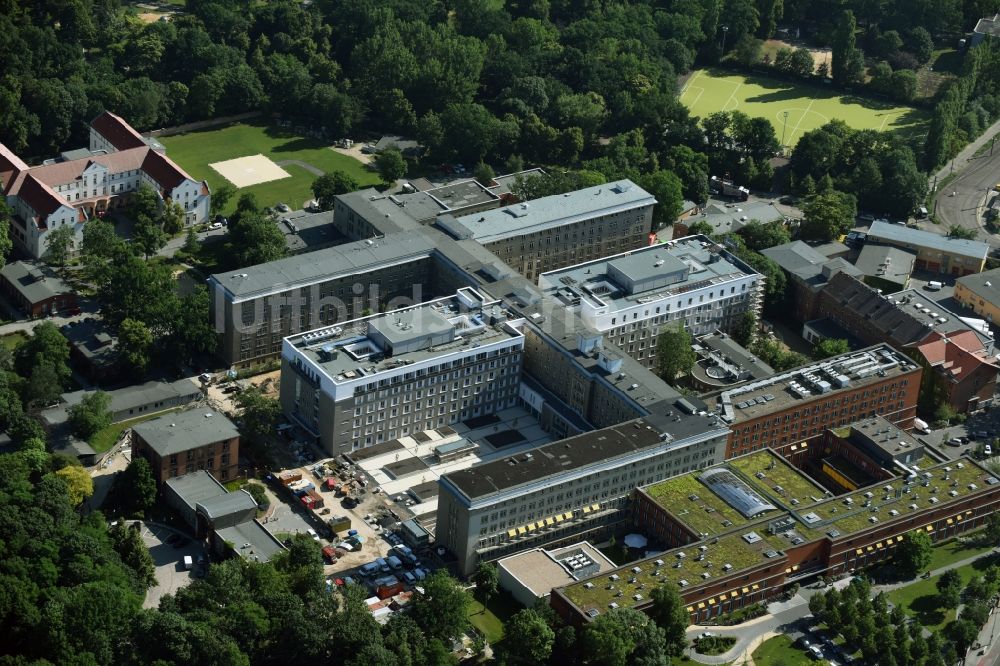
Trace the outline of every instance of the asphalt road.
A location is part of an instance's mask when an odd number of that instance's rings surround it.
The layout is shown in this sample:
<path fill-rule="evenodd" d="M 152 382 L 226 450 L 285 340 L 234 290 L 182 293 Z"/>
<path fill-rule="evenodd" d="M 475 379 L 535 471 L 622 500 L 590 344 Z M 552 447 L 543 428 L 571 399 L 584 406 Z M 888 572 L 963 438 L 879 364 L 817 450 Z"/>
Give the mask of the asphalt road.
<path fill-rule="evenodd" d="M 953 224 L 976 230 L 978 239 L 989 243 L 995 247 L 1000 246 L 1000 235 L 990 234 L 983 227 L 985 207 L 997 193 L 993 189 L 1000 180 L 1000 145 L 996 145 L 991 157 L 988 152 L 981 157 L 969 159 L 963 166 L 956 160 L 955 169 L 961 169 L 960 175 L 944 188 L 936 200 L 936 216 L 940 223 L 942 231 Z"/>

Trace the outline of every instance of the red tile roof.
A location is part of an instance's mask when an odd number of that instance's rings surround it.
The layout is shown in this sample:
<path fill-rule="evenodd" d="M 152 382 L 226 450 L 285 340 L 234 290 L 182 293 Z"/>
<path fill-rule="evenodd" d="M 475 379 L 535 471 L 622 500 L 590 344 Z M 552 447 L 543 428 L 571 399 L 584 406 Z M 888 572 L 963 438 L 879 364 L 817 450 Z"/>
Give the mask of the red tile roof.
<path fill-rule="evenodd" d="M 171 190 L 190 178 L 182 169 L 166 156 L 150 149 L 146 154 L 141 166 L 142 170 L 166 190 Z"/>
<path fill-rule="evenodd" d="M 943 374 L 947 375 L 953 382 L 960 382 L 984 365 L 1000 369 L 996 357 L 989 356 L 980 339 L 973 331 L 961 331 L 947 337 L 937 332 L 932 333 L 927 340 L 917 346 L 917 348 L 930 365 Z"/>
<path fill-rule="evenodd" d="M 30 206 L 41 219 L 41 224 L 52 213 L 64 205 L 69 205 L 66 201 L 45 184 L 39 181 L 30 172 L 19 182 L 18 196 Z"/>
<path fill-rule="evenodd" d="M 91 126 L 97 131 L 118 150 L 124 150 L 146 146 L 144 138 L 122 118 L 106 111 L 91 121 Z"/>
<path fill-rule="evenodd" d="M 28 169 L 28 166 L 14 153 L 0 142 L 0 192 L 4 192 L 11 182 L 19 173 Z"/>

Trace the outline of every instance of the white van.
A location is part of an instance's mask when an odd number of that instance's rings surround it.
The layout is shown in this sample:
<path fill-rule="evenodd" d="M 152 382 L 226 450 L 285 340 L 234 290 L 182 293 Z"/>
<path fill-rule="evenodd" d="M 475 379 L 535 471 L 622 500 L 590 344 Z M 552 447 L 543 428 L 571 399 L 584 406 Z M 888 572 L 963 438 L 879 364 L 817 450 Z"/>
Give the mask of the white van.
<path fill-rule="evenodd" d="M 939 281 L 929 281 L 926 285 L 927 290 L 936 291 L 942 289 L 943 283 Z"/>
<path fill-rule="evenodd" d="M 194 563 L 192 556 L 188 555 L 189 556 L 184 556 L 183 561 L 184 569 L 189 571 L 193 569 Z"/>

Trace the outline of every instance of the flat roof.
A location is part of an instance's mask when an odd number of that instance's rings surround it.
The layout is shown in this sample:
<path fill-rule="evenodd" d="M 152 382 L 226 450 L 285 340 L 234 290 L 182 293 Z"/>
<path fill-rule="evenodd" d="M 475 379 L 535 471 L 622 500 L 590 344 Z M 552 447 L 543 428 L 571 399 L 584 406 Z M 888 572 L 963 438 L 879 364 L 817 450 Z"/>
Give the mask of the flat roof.
<path fill-rule="evenodd" d="M 777 210 L 772 202 L 751 201 L 736 203 L 727 203 L 717 200 L 710 200 L 701 212 L 682 218 L 682 222 L 689 226 L 700 221 L 705 222 L 713 228 L 713 234 L 721 234 L 738 230 L 755 220 L 766 223 L 784 219 L 781 212 Z M 694 203 L 684 209 L 688 210 L 694 208 Z"/>
<path fill-rule="evenodd" d="M 881 416 L 877 416 L 851 424 L 849 437 L 852 441 L 859 439 L 863 442 L 875 447 L 890 457 L 909 451 L 923 451 L 923 445 L 907 432 L 899 428 Z"/>
<path fill-rule="evenodd" d="M 223 273 L 213 274 L 210 279 L 222 287 L 234 302 L 263 296 L 332 279 L 339 276 L 351 276 L 430 255 L 435 246 L 422 234 L 414 232 L 402 232 L 375 239 L 358 241 Z"/>
<path fill-rule="evenodd" d="M 967 275 L 957 279 L 955 284 L 960 284 L 981 298 L 992 303 L 1000 303 L 1000 269 L 993 269 L 980 273 Z"/>
<path fill-rule="evenodd" d="M 690 290 L 717 285 L 759 274 L 751 267 L 720 245 L 703 236 L 695 235 L 544 273 L 539 276 L 539 286 L 565 305 L 584 299 L 595 307 L 608 307 L 611 312 L 660 299 L 667 299 Z M 619 284 L 618 274 L 625 276 L 633 285 Z"/>
<path fill-rule="evenodd" d="M 438 225 L 459 239 L 472 238 L 484 244 L 577 222 L 599 216 L 610 215 L 627 210 L 654 205 L 656 201 L 654 197 L 630 180 L 624 180 L 562 194 L 545 197 L 459 218 L 444 216 L 438 219 Z"/>
<path fill-rule="evenodd" d="M 303 210 L 297 210 L 283 215 L 277 226 L 284 236 L 286 245 L 292 254 L 314 251 L 334 246 L 344 245 L 350 241 L 336 228 L 334 222 L 334 214 L 332 210 L 314 213 L 310 213 Z"/>
<path fill-rule="evenodd" d="M 734 574 L 774 561 L 782 562 L 784 551 L 821 539 L 836 540 L 848 538 L 867 529 L 879 529 L 891 521 L 906 522 L 906 529 L 901 524 L 898 536 L 888 537 L 895 543 L 901 541 L 903 531 L 914 529 L 910 522 L 917 515 L 916 529 L 934 529 L 918 519 L 919 515 L 932 508 L 963 500 L 998 483 L 994 475 L 967 459 L 925 466 L 909 482 L 898 477 L 888 481 L 880 481 L 847 495 L 796 508 L 795 512 L 771 511 L 761 520 L 747 521 L 736 511 L 726 506 L 734 517 L 732 528 L 698 541 L 625 565 L 597 580 L 575 582 L 561 589 L 567 598 L 583 611 L 607 612 L 612 602 L 624 608 L 646 603 L 652 588 L 671 581 L 683 590 L 713 584 L 721 575 L 730 578 L 732 587 L 714 598 L 736 598 L 755 589 L 754 585 L 743 586 Z M 695 513 L 670 504 L 672 514 L 683 520 L 694 520 Z M 731 467 L 736 460 L 753 460 L 752 469 L 768 459 L 749 456 L 722 464 Z M 872 551 L 890 544 L 887 539 L 865 548 Z M 676 478 L 688 484 L 698 472 Z M 755 476 L 749 480 L 760 490 L 764 485 Z M 706 493 L 700 493 L 700 500 L 707 502 Z M 796 487 L 783 475 L 790 487 Z M 719 506 L 725 505 L 716 496 Z"/>
<path fill-rule="evenodd" d="M 974 331 L 986 348 L 991 348 L 993 344 L 993 338 L 988 327 L 982 328 L 971 325 L 967 318 L 963 318 L 952 312 L 940 303 L 928 297 L 923 291 L 915 289 L 908 289 L 891 294 L 887 298 L 889 304 L 905 312 L 911 317 L 933 330 L 946 335 L 963 331 Z"/>
<path fill-rule="evenodd" d="M 913 252 L 890 246 L 881 245 L 874 243 L 866 243 L 855 262 L 855 266 L 867 276 L 889 281 L 905 285 L 912 272 L 917 255 Z"/>
<path fill-rule="evenodd" d="M 257 562 L 267 562 L 286 548 L 262 525 L 258 521 L 253 520 L 230 527 L 215 530 L 220 539 L 234 544 L 234 550 L 245 560 Z"/>
<path fill-rule="evenodd" d="M 35 304 L 62 294 L 73 293 L 72 289 L 50 268 L 45 263 L 28 261 L 17 261 L 6 264 L 0 271 L 0 275 L 26 300 L 31 304 Z"/>
<path fill-rule="evenodd" d="M 443 475 L 442 479 L 470 499 L 480 498 L 541 479 L 575 472 L 593 465 L 609 465 L 619 458 L 650 448 L 669 445 L 672 441 L 683 441 L 699 435 L 718 436 L 724 432 L 724 426 L 720 425 L 710 416 L 681 414 L 676 415 L 676 420 L 642 418 L 550 443 L 529 452 L 515 454 L 464 470 Z M 670 433 L 665 438 L 662 433 Z"/>
<path fill-rule="evenodd" d="M 753 379 L 762 379 L 775 375 L 774 369 L 758 357 L 738 343 L 726 333 L 717 332 L 696 339 L 696 344 L 701 346 L 710 352 L 714 351 L 730 363 L 737 365 L 748 371 Z"/>
<path fill-rule="evenodd" d="M 523 338 L 519 331 L 505 323 L 515 316 L 495 301 L 479 300 L 479 307 L 470 307 L 461 300 L 460 294 L 473 294 L 479 298 L 483 297 L 470 288 L 463 288 L 454 296 L 438 299 L 389 313 L 373 315 L 291 336 L 285 340 L 298 352 L 311 361 L 335 383 L 350 382 L 362 377 L 374 376 L 381 372 L 507 339 Z M 394 346 L 390 349 L 383 346 L 386 340 Z"/>
<path fill-rule="evenodd" d="M 246 490 L 239 490 L 208 498 L 198 502 L 198 508 L 202 509 L 210 519 L 217 519 L 221 517 L 256 509 L 258 505 Z"/>
<path fill-rule="evenodd" d="M 549 594 L 552 589 L 591 577 L 576 577 L 558 560 L 575 551 L 579 551 L 598 567 L 596 575 L 615 569 L 616 565 L 595 547 L 586 541 L 552 550 L 537 548 L 522 552 L 499 560 L 497 566 L 505 570 L 519 582 L 530 590 L 535 597 L 542 598 Z"/>
<path fill-rule="evenodd" d="M 725 391 L 716 400 L 716 408 L 727 422 L 736 423 L 779 412 L 796 404 L 814 400 L 828 400 L 847 390 L 853 390 L 871 383 L 884 381 L 886 377 L 896 377 L 916 369 L 915 361 L 885 344 L 880 344 L 856 352 L 852 352 L 802 366 Z"/>
<path fill-rule="evenodd" d="M 208 409 L 193 409 L 185 411 L 173 413 L 134 425 L 131 430 L 138 435 L 161 457 L 175 454 L 212 443 L 239 437 L 240 434 L 236 427 L 224 414 Z"/>
<path fill-rule="evenodd" d="M 229 494 L 228 490 L 206 470 L 200 470 L 167 479 L 164 483 L 171 488 L 188 507 L 193 511 L 197 504 L 213 498 Z"/>
<path fill-rule="evenodd" d="M 952 238 L 939 234 L 917 229 L 912 229 L 901 225 L 875 221 L 867 232 L 869 240 L 876 239 L 910 245 L 935 250 L 953 255 L 962 256 L 983 260 L 988 256 L 990 249 L 988 244 L 980 241 Z"/>
<path fill-rule="evenodd" d="M 490 189 L 494 189 L 498 195 L 509 194 L 518 177 L 526 180 L 535 176 L 546 175 L 546 172 L 540 168 L 534 168 L 512 173 L 495 176 L 493 179 L 493 184 Z"/>
<path fill-rule="evenodd" d="M 801 241 L 796 241 L 764 249 L 760 252 L 765 256 L 775 261 L 781 268 L 816 289 L 831 279 L 835 273 L 842 272 L 859 277 L 864 274 L 860 269 L 839 257 L 831 259 L 813 247 Z"/>

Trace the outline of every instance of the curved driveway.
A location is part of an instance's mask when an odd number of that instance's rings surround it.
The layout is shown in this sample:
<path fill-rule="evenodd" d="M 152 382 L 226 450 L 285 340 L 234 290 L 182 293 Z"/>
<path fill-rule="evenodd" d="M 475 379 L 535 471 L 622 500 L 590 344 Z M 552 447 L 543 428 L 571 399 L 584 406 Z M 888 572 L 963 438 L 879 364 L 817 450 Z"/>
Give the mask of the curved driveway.
<path fill-rule="evenodd" d="M 945 187 L 935 201 L 936 216 L 943 228 L 954 225 L 976 230 L 978 239 L 989 243 L 995 247 L 1000 246 L 1000 235 L 989 234 L 983 226 L 984 208 L 998 193 L 992 190 L 1000 181 L 1000 142 L 995 145 L 992 156 L 987 152 L 979 157 L 971 157 L 979 147 L 990 143 L 990 139 L 1000 130 L 1000 123 L 996 123 L 954 159 L 954 167 L 960 171 L 958 177 Z M 932 185 L 935 177 L 940 181 L 950 173 L 952 161 L 932 178 Z"/>

